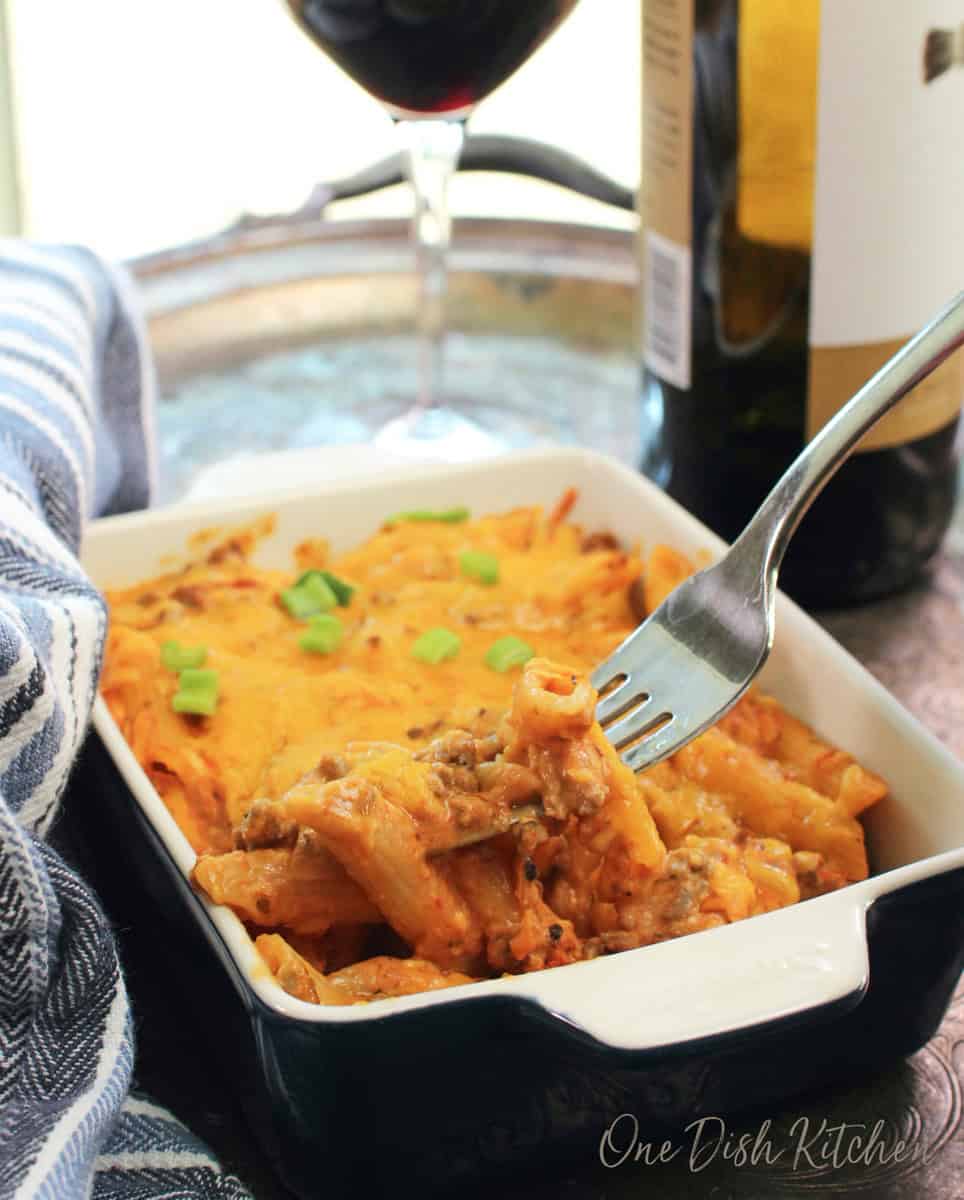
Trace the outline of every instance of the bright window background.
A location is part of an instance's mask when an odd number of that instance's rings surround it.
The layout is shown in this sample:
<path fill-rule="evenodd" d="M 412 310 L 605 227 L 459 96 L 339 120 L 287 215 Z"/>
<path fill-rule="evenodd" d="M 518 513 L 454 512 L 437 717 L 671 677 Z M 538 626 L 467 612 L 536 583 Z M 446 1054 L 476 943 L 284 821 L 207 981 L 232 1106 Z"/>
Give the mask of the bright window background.
<path fill-rule="evenodd" d="M 129 257 L 218 231 L 244 211 L 279 212 L 298 206 L 316 181 L 353 173 L 395 149 L 392 125 L 376 102 L 343 75 L 295 26 L 278 0 L 168 0 L 162 5 L 126 0 L 2 0 L 7 6 L 23 233 L 40 239 L 82 241 L 113 257 Z M 639 170 L 639 0 L 582 0 L 570 18 L 518 74 L 481 105 L 472 122 L 473 130 L 530 137 L 560 145 L 623 183 L 635 186 Z M 546 184 L 506 176 L 470 174 L 455 180 L 452 199 L 455 215 L 504 215 L 631 227 L 634 218 Z M 402 188 L 333 206 L 332 218 L 404 214 L 410 206 Z"/>

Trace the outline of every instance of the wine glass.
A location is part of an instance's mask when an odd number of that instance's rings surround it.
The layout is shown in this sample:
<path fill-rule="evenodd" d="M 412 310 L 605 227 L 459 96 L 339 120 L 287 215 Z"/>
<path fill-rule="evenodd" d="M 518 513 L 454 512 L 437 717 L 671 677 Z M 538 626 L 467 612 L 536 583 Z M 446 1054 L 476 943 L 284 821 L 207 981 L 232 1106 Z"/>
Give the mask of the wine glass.
<path fill-rule="evenodd" d="M 443 382 L 448 252 L 451 225 L 446 192 L 463 146 L 465 122 L 477 103 L 509 77 L 541 44 L 574 7 L 577 0 L 285 0 L 299 25 L 336 63 L 383 104 L 395 122 L 405 153 L 415 199 L 413 228 L 418 279 L 416 334 L 418 351 L 417 393 L 407 410 L 375 431 L 374 443 L 389 454 L 415 458 L 468 459 L 505 449 L 504 436 L 483 427 Z"/>

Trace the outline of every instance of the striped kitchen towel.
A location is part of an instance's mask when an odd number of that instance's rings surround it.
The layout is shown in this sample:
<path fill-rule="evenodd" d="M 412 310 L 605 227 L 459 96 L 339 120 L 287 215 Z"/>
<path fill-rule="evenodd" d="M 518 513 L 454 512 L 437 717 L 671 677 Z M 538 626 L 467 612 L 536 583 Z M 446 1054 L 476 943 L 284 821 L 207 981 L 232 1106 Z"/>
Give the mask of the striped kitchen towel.
<path fill-rule="evenodd" d="M 152 367 L 126 278 L 85 251 L 0 240 L 0 1197 L 81 1198 L 246 1197 L 247 1191 L 167 1111 L 129 1093 L 134 1053 L 131 1013 L 110 929 L 94 894 L 45 842 L 90 716 L 105 636 L 105 605 L 75 559 L 85 518 L 148 504 L 155 472 L 152 432 Z"/>

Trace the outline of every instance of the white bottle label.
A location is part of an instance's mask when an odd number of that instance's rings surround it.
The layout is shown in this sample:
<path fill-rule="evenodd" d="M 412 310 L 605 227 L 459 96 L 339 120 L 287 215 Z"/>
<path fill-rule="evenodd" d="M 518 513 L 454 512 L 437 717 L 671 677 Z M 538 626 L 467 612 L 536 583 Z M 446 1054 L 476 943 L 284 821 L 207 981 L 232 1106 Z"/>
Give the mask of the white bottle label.
<path fill-rule="evenodd" d="M 642 303 L 643 359 L 653 371 L 679 388 L 688 389 L 691 381 L 691 207 L 693 87 L 693 0 L 647 0 L 643 7 L 643 176 L 641 190 L 641 218 L 646 234 L 641 243 Z"/>
<path fill-rule="evenodd" d="M 964 64 L 957 61 L 957 41 L 964 27 L 964 5 L 958 0 L 822 0 L 810 332 L 813 394 L 809 424 L 811 433 L 915 331 L 964 287 Z M 894 445 L 945 426 L 961 406 L 963 355 L 959 353 L 923 384 L 866 438 L 864 448 Z"/>
<path fill-rule="evenodd" d="M 689 246 L 680 244 L 652 230 L 647 230 L 644 251 L 643 305 L 646 316 L 644 331 L 644 357 L 647 365 L 660 376 L 681 389 L 690 388 L 691 338 L 691 251 Z"/>

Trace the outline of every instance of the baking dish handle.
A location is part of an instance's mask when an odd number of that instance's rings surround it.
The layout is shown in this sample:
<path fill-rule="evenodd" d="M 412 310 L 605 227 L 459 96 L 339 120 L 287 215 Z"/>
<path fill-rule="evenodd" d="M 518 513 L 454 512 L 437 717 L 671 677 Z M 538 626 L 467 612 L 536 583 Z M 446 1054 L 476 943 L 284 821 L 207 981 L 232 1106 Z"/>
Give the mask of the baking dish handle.
<path fill-rule="evenodd" d="M 625 1051 L 645 1051 L 708 1039 L 725 1038 L 775 1022 L 816 1020 L 859 1003 L 869 981 L 866 915 L 868 896 L 846 888 L 840 892 L 706 932 L 579 965 L 561 973 L 550 971 L 526 980 L 540 1005 L 605 1046 Z"/>

